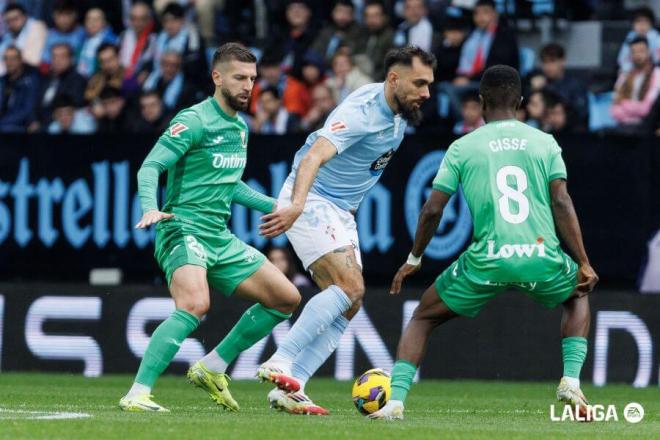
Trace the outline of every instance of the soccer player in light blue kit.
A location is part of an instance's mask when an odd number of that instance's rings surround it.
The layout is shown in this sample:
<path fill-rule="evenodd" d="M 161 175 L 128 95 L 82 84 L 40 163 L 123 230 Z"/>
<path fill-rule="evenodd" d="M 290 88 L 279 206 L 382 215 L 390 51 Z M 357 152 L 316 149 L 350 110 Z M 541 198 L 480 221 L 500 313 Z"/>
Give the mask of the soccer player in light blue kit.
<path fill-rule="evenodd" d="M 365 291 L 357 230 L 354 215 L 363 197 L 376 183 L 402 141 L 407 123 L 417 124 L 421 119 L 421 104 L 430 97 L 429 87 L 433 81 L 436 58 L 417 47 L 409 46 L 389 51 L 385 61 L 387 76 L 385 82 L 366 85 L 353 92 L 329 116 L 323 128 L 309 135 L 304 146 L 296 154 L 292 170 L 279 195 L 276 212 L 263 217 L 261 232 L 265 237 L 273 237 L 285 232 L 297 255 L 322 291 L 311 299 L 274 355 L 258 369 L 257 376 L 278 386 L 268 396 L 272 406 L 296 414 L 328 414 L 327 410 L 313 403 L 304 393 L 305 383 L 334 351 L 350 320 L 358 311 Z"/>

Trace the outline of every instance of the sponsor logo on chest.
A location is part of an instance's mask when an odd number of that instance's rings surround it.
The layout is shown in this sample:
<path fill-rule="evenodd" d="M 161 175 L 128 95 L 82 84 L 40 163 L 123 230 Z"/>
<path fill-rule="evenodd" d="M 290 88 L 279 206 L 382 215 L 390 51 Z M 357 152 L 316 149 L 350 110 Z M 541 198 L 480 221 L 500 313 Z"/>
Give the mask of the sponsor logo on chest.
<path fill-rule="evenodd" d="M 535 256 L 542 257 L 546 257 L 545 246 L 541 238 L 537 243 L 523 244 L 504 244 L 496 250 L 496 245 L 494 240 L 488 240 L 487 254 L 487 258 L 492 259 L 508 259 L 514 256 L 530 258 Z"/>
<path fill-rule="evenodd" d="M 239 154 L 217 153 L 213 153 L 212 166 L 217 169 L 234 169 L 245 168 L 246 164 L 246 156 Z"/>

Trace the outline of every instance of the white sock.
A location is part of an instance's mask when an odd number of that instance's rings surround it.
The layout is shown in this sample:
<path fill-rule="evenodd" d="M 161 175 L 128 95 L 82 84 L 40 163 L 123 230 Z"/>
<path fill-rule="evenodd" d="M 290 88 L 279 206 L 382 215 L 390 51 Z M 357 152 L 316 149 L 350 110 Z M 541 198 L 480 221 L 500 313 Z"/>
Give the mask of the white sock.
<path fill-rule="evenodd" d="M 201 363 L 210 371 L 216 373 L 225 373 L 227 369 L 228 365 L 218 354 L 215 350 L 212 350 L 201 359 Z"/>
<path fill-rule="evenodd" d="M 580 382 L 579 378 L 575 378 L 566 376 L 564 376 L 565 381 L 566 381 L 571 387 L 580 389 Z"/>
<path fill-rule="evenodd" d="M 396 407 L 403 407 L 403 401 L 399 400 L 389 400 L 386 405 L 388 405 Z"/>
<path fill-rule="evenodd" d="M 299 392 L 305 394 L 305 391 L 306 381 L 302 381 L 302 380 L 296 377 L 297 380 L 300 386 Z"/>
<path fill-rule="evenodd" d="M 276 352 L 268 359 L 267 363 L 276 364 L 274 365 L 283 370 L 283 371 L 290 376 L 293 362 L 290 358 L 276 354 L 278 353 Z"/>
<path fill-rule="evenodd" d="M 151 387 L 135 382 L 134 382 L 128 393 L 127 393 L 126 397 L 131 398 L 140 395 L 146 394 L 150 394 L 151 392 Z"/>

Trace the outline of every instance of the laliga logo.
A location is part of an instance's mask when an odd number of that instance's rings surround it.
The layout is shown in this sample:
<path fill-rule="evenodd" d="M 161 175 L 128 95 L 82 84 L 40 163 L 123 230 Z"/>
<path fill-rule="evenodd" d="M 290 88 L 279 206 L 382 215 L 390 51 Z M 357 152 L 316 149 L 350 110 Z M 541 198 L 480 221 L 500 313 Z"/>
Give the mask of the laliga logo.
<path fill-rule="evenodd" d="M 453 257 L 464 245 L 471 234 L 471 219 L 469 209 L 460 189 L 450 200 L 445 209 L 436 234 L 425 251 L 425 255 L 435 259 L 448 259 Z M 422 206 L 430 193 L 430 185 L 437 172 L 445 153 L 444 151 L 435 151 L 426 155 L 418 162 L 409 178 L 405 194 L 405 215 L 407 228 L 413 240 L 416 230 L 418 217 Z"/>
<path fill-rule="evenodd" d="M 579 406 L 575 406 L 565 405 L 561 414 L 559 416 L 555 411 L 555 405 L 550 405 L 550 418 L 552 422 L 575 421 L 579 421 L 584 422 L 619 421 L 619 419 L 615 405 L 609 405 L 605 406 L 600 404 L 597 404 L 586 407 L 586 412 L 581 413 Z M 638 423 L 644 418 L 644 409 L 642 405 L 635 402 L 631 402 L 625 406 L 622 414 L 624 419 L 628 422 L 634 424 Z"/>

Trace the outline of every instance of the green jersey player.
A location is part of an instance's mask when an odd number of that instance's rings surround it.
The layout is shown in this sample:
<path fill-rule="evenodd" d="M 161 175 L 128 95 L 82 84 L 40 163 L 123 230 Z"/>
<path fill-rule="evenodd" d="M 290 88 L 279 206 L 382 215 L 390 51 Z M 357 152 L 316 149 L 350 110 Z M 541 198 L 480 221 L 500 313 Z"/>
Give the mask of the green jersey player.
<path fill-rule="evenodd" d="M 437 228 L 445 206 L 460 184 L 473 218 L 474 230 L 472 244 L 425 292 L 401 338 L 392 375 L 392 398 L 384 407 L 370 418 L 403 419 L 403 404 L 434 328 L 456 316 L 474 317 L 487 302 L 501 292 L 511 288 L 522 291 L 544 306 L 551 307 L 562 305 L 564 314 L 561 325 L 564 373 L 557 391 L 557 398 L 578 408 L 582 416 L 586 415 L 588 404 L 579 387 L 579 373 L 586 356 L 590 313 L 587 295 L 599 279 L 590 264 L 583 245 L 580 227 L 566 185 L 566 170 L 559 147 L 553 137 L 515 120 L 515 112 L 521 101 L 520 77 L 515 69 L 500 65 L 491 67 L 484 73 L 480 86 L 480 95 L 487 124 L 454 142 L 448 149 L 433 184 L 433 189 L 420 215 L 413 248 L 406 263 L 401 266 L 392 283 L 391 294 L 398 294 L 404 279 L 419 269 L 422 255 Z M 554 225 L 578 263 L 561 250 Z"/>
<path fill-rule="evenodd" d="M 176 309 L 153 333 L 131 389 L 120 401 L 120 408 L 129 411 L 168 411 L 151 400 L 151 389 L 159 375 L 166 369 L 186 337 L 196 329 L 210 306 L 209 285 L 227 296 L 235 294 L 258 303 L 249 308 L 219 345 L 189 369 L 188 378 L 195 385 L 206 391 L 214 401 L 230 410 L 238 410 L 239 406 L 228 391 L 226 368 L 240 353 L 270 333 L 273 327 L 290 316 L 300 301 L 300 295 L 292 283 L 259 252 L 241 241 L 228 230 L 227 225 L 232 201 L 266 212 L 272 212 L 276 206 L 274 200 L 250 189 L 241 179 L 246 163 L 248 127 L 237 111 L 246 109 L 256 76 L 256 59 L 253 54 L 238 44 L 229 43 L 220 47 L 214 55 L 212 76 L 215 86 L 215 95 L 178 113 L 148 155 L 138 173 L 138 190 L 144 214 L 136 228 L 144 228 L 157 223 L 155 256 L 165 275 Z M 156 194 L 159 174 L 168 171 L 166 202 L 162 211 L 158 210 Z"/>

